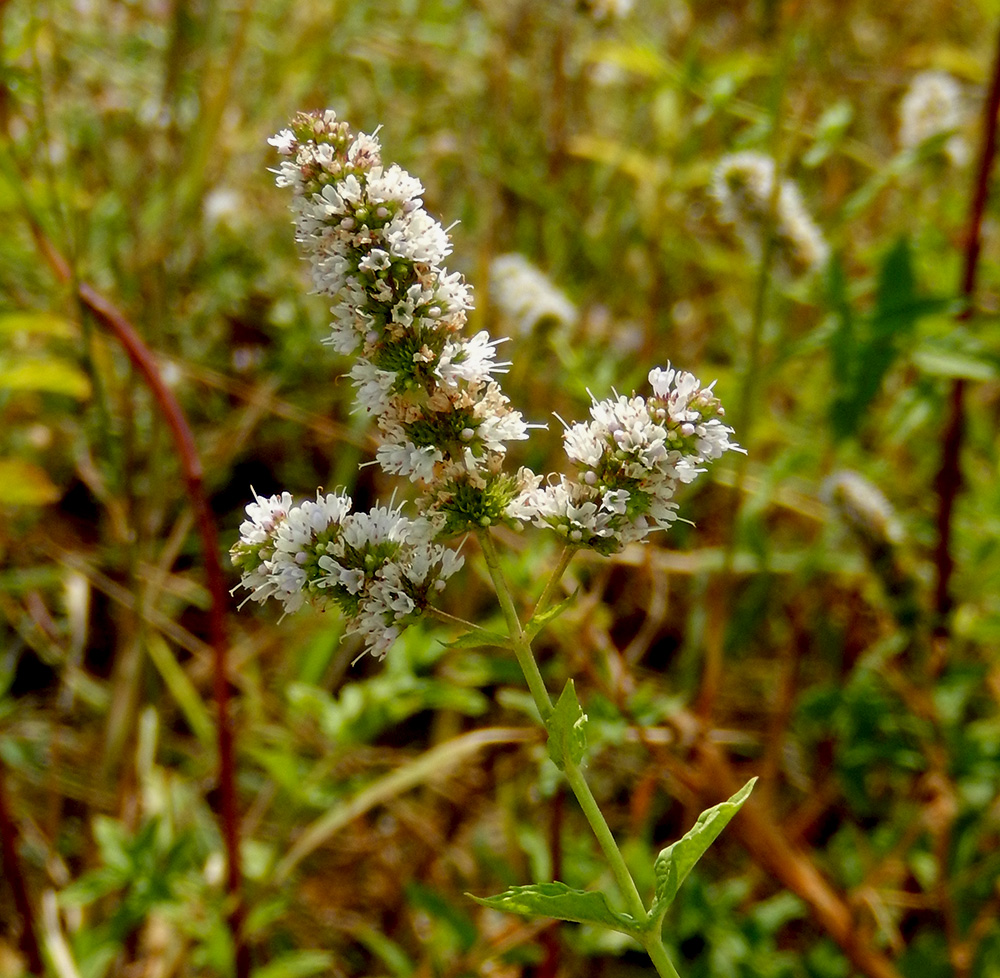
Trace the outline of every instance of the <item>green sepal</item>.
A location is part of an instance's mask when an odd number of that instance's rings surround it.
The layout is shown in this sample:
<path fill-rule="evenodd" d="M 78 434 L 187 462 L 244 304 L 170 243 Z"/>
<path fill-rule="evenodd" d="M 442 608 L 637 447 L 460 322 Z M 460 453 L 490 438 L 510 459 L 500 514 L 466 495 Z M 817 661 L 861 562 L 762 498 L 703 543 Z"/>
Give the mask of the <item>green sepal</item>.
<path fill-rule="evenodd" d="M 583 712 L 576 695 L 574 681 L 569 679 L 552 712 L 546 722 L 548 734 L 547 748 L 550 757 L 560 770 L 564 769 L 567 755 L 576 765 L 580 763 L 585 754 L 587 745 L 585 728 L 587 717 Z"/>
<path fill-rule="evenodd" d="M 603 926 L 639 939 L 646 923 L 637 921 L 630 915 L 611 910 L 603 893 L 599 891 L 575 890 L 560 882 L 545 883 L 511 887 L 496 896 L 481 898 L 468 894 L 481 905 L 497 910 L 534 917 L 547 917 L 568 921 Z"/>
<path fill-rule="evenodd" d="M 655 860 L 654 871 L 656 882 L 655 899 L 648 918 L 651 925 L 659 923 L 687 875 L 739 810 L 749 796 L 757 780 L 753 778 L 739 791 L 726 801 L 703 812 L 692 829 L 681 839 L 662 850 Z"/>

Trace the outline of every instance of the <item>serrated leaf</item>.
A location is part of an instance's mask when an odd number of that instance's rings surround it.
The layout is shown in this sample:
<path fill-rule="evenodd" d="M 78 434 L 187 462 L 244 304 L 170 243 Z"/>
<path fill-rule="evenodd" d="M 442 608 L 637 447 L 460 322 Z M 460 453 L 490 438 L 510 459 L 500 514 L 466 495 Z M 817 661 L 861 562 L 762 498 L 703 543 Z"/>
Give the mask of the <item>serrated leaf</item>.
<path fill-rule="evenodd" d="M 547 748 L 551 759 L 562 770 L 565 766 L 565 758 L 569 757 L 575 764 L 579 764 L 585 754 L 587 745 L 585 728 L 587 717 L 583 712 L 576 695 L 574 681 L 569 679 L 557 702 L 552 714 L 546 722 L 548 734 Z"/>
<path fill-rule="evenodd" d="M 33 464 L 20 459 L 0 459 L 0 505 L 17 505 L 40 506 L 55 502 L 61 495 L 60 490 L 53 484 L 44 470 Z"/>
<path fill-rule="evenodd" d="M 649 918 L 654 921 L 661 919 L 687 875 L 739 810 L 749 796 L 757 780 L 753 778 L 728 800 L 707 810 L 700 815 L 694 827 L 681 839 L 662 850 L 655 860 L 654 867 L 656 881 L 655 900 Z"/>
<path fill-rule="evenodd" d="M 511 644 L 509 637 L 505 635 L 477 628 L 466 632 L 454 639 L 443 644 L 445 648 L 454 649 L 467 649 L 483 647 L 510 648 Z"/>
<path fill-rule="evenodd" d="M 38 391 L 66 395 L 81 400 L 89 399 L 91 392 L 91 384 L 87 375 L 74 365 L 64 360 L 56 359 L 35 359 L 17 363 L 0 369 L 0 389 Z"/>
<path fill-rule="evenodd" d="M 481 905 L 498 910 L 533 917 L 546 917 L 573 922 L 599 925 L 635 937 L 643 931 L 643 922 L 636 921 L 632 916 L 611 910 L 603 893 L 596 891 L 575 890 L 560 882 L 547 883 L 510 887 L 505 892 L 492 897 L 481 898 L 468 894 Z"/>
<path fill-rule="evenodd" d="M 77 334 L 77 326 L 72 321 L 53 313 L 37 311 L 16 311 L 0 314 L 0 335 L 10 335 L 21 332 L 45 335 L 61 338 L 71 338 Z"/>
<path fill-rule="evenodd" d="M 530 642 L 544 627 L 568 609 L 577 600 L 579 589 L 558 604 L 551 606 L 539 614 L 531 617 L 524 627 L 525 632 Z"/>

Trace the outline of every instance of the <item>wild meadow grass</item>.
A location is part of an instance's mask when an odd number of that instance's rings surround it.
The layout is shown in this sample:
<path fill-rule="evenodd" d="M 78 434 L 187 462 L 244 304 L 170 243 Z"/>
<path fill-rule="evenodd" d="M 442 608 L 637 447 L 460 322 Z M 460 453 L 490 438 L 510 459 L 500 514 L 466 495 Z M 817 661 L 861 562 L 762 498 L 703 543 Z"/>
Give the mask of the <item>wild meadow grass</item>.
<path fill-rule="evenodd" d="M 662 953 L 682 978 L 992 978 L 1000 965 L 1000 672 L 998 230 L 991 174 L 1000 16 L 995 4 L 754 3 L 302 2 L 8 2 L 0 6 L 0 740 L 0 977 L 624 976 L 653 973 L 627 877 L 645 910 L 674 887 L 657 855 L 754 777 L 754 793 L 663 908 Z M 252 498 L 351 496 L 354 513 L 416 506 L 422 491 L 397 454 L 392 475 L 375 464 L 386 430 L 357 408 L 346 344 L 323 346 L 335 315 L 298 255 L 271 137 L 301 110 L 326 109 L 382 141 L 382 153 L 421 181 L 423 206 L 451 236 L 447 265 L 471 290 L 460 335 L 502 337 L 503 394 L 534 430 L 503 448 L 506 472 L 568 472 L 561 435 L 597 401 L 651 391 L 650 368 L 670 364 L 711 382 L 739 446 L 669 498 L 679 506 L 668 530 L 561 555 L 592 522 L 542 530 L 565 484 L 551 477 L 487 527 L 447 525 L 463 557 L 426 615 L 393 635 L 308 606 L 289 614 L 227 593 L 241 578 L 228 559 Z M 579 925 L 522 915 L 528 909 L 590 921 Z M 525 681 L 524 625 L 538 665 Z M 450 512 L 454 485 L 427 512 Z M 586 713 L 586 759 L 573 732 Z"/>

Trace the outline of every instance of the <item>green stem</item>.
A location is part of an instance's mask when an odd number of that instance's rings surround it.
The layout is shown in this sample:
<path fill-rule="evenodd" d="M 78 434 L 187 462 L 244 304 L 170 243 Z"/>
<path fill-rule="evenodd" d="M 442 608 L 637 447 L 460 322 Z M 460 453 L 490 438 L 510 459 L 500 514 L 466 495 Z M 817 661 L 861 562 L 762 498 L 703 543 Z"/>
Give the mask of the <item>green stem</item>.
<path fill-rule="evenodd" d="M 523 629 L 507 584 L 500 567 L 499 557 L 492 538 L 486 529 L 477 533 L 496 592 L 518 662 L 524 674 L 531 693 L 543 722 L 547 721 L 553 710 L 553 705 Z"/>
<path fill-rule="evenodd" d="M 629 913 L 640 923 L 646 916 L 647 912 L 615 839 L 581 771 L 571 758 L 564 757 L 564 774 L 580 805 L 595 835 L 628 906 Z"/>
<path fill-rule="evenodd" d="M 615 839 L 579 767 L 569 756 L 564 756 L 564 773 L 599 844 L 628 907 L 629 912 L 638 922 L 646 919 L 647 911 Z M 516 657 L 523 671 L 537 708 L 544 722 L 552 714 L 553 706 L 532 651 L 530 642 L 524 632 L 500 564 L 495 545 L 487 529 L 477 533 L 508 629 Z M 658 930 L 642 939 L 643 945 L 661 978 L 679 978 L 665 951 Z M 548 600 L 574 551 L 567 547 L 538 604 L 538 610 Z"/>
<path fill-rule="evenodd" d="M 650 935 L 643 945 L 659 975 L 663 978 L 679 978 L 678 974 L 666 952 L 657 928 L 657 933 Z"/>
<path fill-rule="evenodd" d="M 566 546 L 561 553 L 559 559 L 534 608 L 531 616 L 536 616 L 544 612 L 551 602 L 556 589 L 562 578 L 570 562 L 577 551 L 577 548 Z"/>

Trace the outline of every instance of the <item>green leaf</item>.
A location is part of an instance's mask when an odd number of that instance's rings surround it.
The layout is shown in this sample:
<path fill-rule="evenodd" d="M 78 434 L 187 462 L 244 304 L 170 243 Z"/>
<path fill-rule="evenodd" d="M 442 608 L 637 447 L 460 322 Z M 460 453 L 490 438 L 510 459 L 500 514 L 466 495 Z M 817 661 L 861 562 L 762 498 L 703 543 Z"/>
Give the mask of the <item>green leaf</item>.
<path fill-rule="evenodd" d="M 87 906 L 115 891 L 122 889 L 128 884 L 130 878 L 128 874 L 117 869 L 109 867 L 103 867 L 85 874 L 74 881 L 59 893 L 59 901 L 63 907 L 76 907 Z"/>
<path fill-rule="evenodd" d="M 630 915 L 611 911 L 603 892 L 575 890 L 560 882 L 552 882 L 531 885 L 510 887 L 505 892 L 492 897 L 482 898 L 467 894 L 482 905 L 497 910 L 534 917 L 547 917 L 579 923 L 596 924 L 637 938 L 643 929 L 643 922 L 638 922 Z"/>
<path fill-rule="evenodd" d="M 189 726 L 205 749 L 212 749 L 216 738 L 214 724 L 202 699 L 187 673 L 177 660 L 165 640 L 156 632 L 150 631 L 146 647 L 150 658 L 173 697 L 182 711 Z"/>
<path fill-rule="evenodd" d="M 19 459 L 0 459 L 0 505 L 17 505 L 42 506 L 55 502 L 61 495 L 60 490 L 53 484 L 44 470 L 26 461 Z"/>
<path fill-rule="evenodd" d="M 40 358 L 17 363 L 0 369 L 0 389 L 40 391 L 66 395 L 81 400 L 89 399 L 91 392 L 91 385 L 88 376 L 72 364 L 64 360 Z"/>
<path fill-rule="evenodd" d="M 483 629 L 476 628 L 462 634 L 455 639 L 443 644 L 445 648 L 454 649 L 466 649 L 483 647 L 510 648 L 511 644 L 508 636 Z"/>
<path fill-rule="evenodd" d="M 529 641 L 533 639 L 544 627 L 564 612 L 577 600 L 579 589 L 561 602 L 548 608 L 536 616 L 532 616 L 526 624 L 524 629 Z"/>
<path fill-rule="evenodd" d="M 333 956 L 330 952 L 315 950 L 308 950 L 288 953 L 262 967 L 255 969 L 252 973 L 252 978 L 301 978 L 322 973 L 328 973 L 333 967 Z"/>
<path fill-rule="evenodd" d="M 547 744 L 549 755 L 555 764 L 562 770 L 567 756 L 576 764 L 580 764 L 587 747 L 585 728 L 587 717 L 583 712 L 576 695 L 574 681 L 569 679 L 546 725 L 549 734 Z"/>
<path fill-rule="evenodd" d="M 118 821 L 107 816 L 99 815 L 94 818 L 92 825 L 93 834 L 103 861 L 107 867 L 124 872 L 130 873 L 134 867 L 130 851 L 130 838 L 123 825 Z"/>
<path fill-rule="evenodd" d="M 834 147 L 842 140 L 853 117 L 853 108 L 848 100 L 840 100 L 823 113 L 816 126 L 816 141 L 803 157 L 803 164 L 811 168 L 817 166 L 827 158 Z"/>
<path fill-rule="evenodd" d="M 691 870 L 742 806 L 751 793 L 757 779 L 753 778 L 741 789 L 728 800 L 703 812 L 692 829 L 681 839 L 662 850 L 655 860 L 654 867 L 656 882 L 655 899 L 649 915 L 651 921 L 659 921 L 674 898 L 679 888 Z"/>
<path fill-rule="evenodd" d="M 835 436 L 842 439 L 853 435 L 860 426 L 865 412 L 879 391 L 885 376 L 898 356 L 903 344 L 913 333 L 917 322 L 921 317 L 943 311 L 953 304 L 948 298 L 919 296 L 912 265 L 911 249 L 907 238 L 900 238 L 884 257 L 879 271 L 874 311 L 855 323 L 847 297 L 843 271 L 838 261 L 832 262 L 827 284 L 828 299 L 837 319 L 837 326 L 831 338 L 830 349 L 835 394 L 830 407 L 830 417 Z"/>

